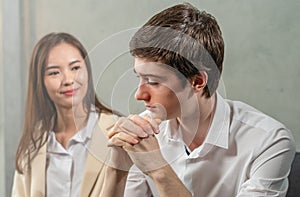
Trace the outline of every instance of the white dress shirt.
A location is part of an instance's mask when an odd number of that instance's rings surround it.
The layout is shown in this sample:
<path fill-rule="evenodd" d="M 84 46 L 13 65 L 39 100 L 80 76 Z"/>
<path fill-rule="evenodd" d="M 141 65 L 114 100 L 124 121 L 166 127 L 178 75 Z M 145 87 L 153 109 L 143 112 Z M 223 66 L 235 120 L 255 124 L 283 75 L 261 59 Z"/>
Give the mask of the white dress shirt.
<path fill-rule="evenodd" d="M 260 112 L 248 105 L 237 101 L 224 100 L 218 93 L 215 113 L 207 136 L 203 144 L 191 152 L 187 149 L 181 138 L 180 128 L 176 120 L 165 121 L 160 124 L 160 132 L 157 136 L 161 149 L 162 154 L 187 188 L 191 192 L 193 196 L 210 197 L 257 196 L 285 196 L 288 186 L 288 175 L 295 151 L 295 144 L 291 132 L 282 124 L 270 117 Z M 126 186 L 125 196 L 130 197 L 159 196 L 152 180 L 141 172 L 135 165 L 130 170 Z"/>
<path fill-rule="evenodd" d="M 94 112 L 91 112 L 86 126 L 75 134 L 69 141 L 66 148 L 65 148 L 56 140 L 55 133 L 51 130 L 47 143 L 47 150 L 46 173 L 46 189 L 47 197 L 73 197 L 78 196 L 81 188 L 81 183 L 85 166 L 87 154 L 87 147 L 91 140 L 93 129 L 96 123 L 98 118 L 98 114 Z"/>

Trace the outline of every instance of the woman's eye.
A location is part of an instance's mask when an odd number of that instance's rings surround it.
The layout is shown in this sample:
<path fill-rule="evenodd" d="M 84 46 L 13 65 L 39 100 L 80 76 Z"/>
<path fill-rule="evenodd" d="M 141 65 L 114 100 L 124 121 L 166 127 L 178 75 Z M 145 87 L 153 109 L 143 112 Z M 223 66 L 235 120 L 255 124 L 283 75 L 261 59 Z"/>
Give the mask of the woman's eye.
<path fill-rule="evenodd" d="M 80 66 L 75 66 L 71 69 L 74 70 L 79 70 L 80 68 Z"/>
<path fill-rule="evenodd" d="M 51 72 L 47 75 L 51 76 L 54 76 L 59 74 L 59 72 L 57 71 L 52 71 L 54 72 Z"/>

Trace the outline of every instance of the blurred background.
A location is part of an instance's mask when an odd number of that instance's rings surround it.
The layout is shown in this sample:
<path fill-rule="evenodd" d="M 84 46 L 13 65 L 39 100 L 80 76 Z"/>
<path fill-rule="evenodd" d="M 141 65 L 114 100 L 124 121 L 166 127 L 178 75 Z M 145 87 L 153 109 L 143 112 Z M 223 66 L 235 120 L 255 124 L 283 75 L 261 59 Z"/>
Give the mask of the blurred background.
<path fill-rule="evenodd" d="M 67 32 L 77 36 L 89 52 L 92 60 L 94 80 L 97 93 L 102 101 L 107 105 L 125 114 L 137 113 L 143 110 L 141 103 L 137 103 L 133 98 L 136 80 L 132 72 L 133 59 L 128 53 L 128 41 L 136 28 L 144 24 L 151 16 L 164 9 L 183 1 L 167 0 L 124 0 L 120 1 L 112 0 L 81 0 L 0 0 L 0 145 L 0 196 L 10 196 L 14 166 L 15 152 L 22 128 L 23 121 L 29 60 L 33 47 L 42 36 L 51 32 Z M 189 2 L 201 10 L 205 10 L 215 16 L 221 28 L 225 42 L 225 58 L 223 75 L 219 90 L 226 98 L 243 101 L 251 105 L 282 122 L 292 131 L 295 137 L 298 151 L 300 151 L 300 93 L 299 89 L 300 67 L 299 60 L 300 36 L 300 0 L 253 0 L 249 1 L 243 0 L 205 0 L 194 0 Z"/>

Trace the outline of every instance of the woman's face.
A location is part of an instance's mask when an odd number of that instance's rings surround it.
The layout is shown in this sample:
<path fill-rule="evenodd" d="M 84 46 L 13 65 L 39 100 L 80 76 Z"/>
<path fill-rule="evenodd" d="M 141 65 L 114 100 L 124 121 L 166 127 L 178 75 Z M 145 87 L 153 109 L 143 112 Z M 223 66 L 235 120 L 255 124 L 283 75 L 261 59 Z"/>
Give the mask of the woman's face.
<path fill-rule="evenodd" d="M 54 103 L 57 108 L 72 108 L 77 106 L 83 103 L 83 100 L 87 92 L 88 84 L 88 74 L 84 60 L 80 53 L 78 49 L 70 44 L 65 43 L 61 43 L 51 49 L 49 53 L 48 60 L 45 66 L 44 80 L 44 84 L 48 94 L 50 98 Z"/>

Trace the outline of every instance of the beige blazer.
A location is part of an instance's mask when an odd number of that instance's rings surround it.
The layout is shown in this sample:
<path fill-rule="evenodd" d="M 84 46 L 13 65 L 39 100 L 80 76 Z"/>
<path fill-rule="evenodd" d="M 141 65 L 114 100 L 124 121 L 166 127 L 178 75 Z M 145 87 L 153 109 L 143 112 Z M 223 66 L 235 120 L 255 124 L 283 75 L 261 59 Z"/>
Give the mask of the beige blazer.
<path fill-rule="evenodd" d="M 104 163 L 108 154 L 107 141 L 106 132 L 111 128 L 112 128 L 116 120 L 116 116 L 107 114 L 101 113 L 100 118 L 93 131 L 91 144 L 88 149 L 88 154 L 80 192 L 80 197 L 85 197 L 89 196 L 93 197 L 96 196 L 98 197 L 101 191 L 103 185 L 105 173 L 105 167 Z M 46 149 L 47 145 L 45 144 L 33 160 L 31 164 L 31 171 L 27 172 L 25 171 L 23 175 L 15 171 L 14 181 L 12 189 L 12 197 L 42 197 L 46 196 L 45 188 L 46 186 L 45 180 L 46 158 Z"/>

